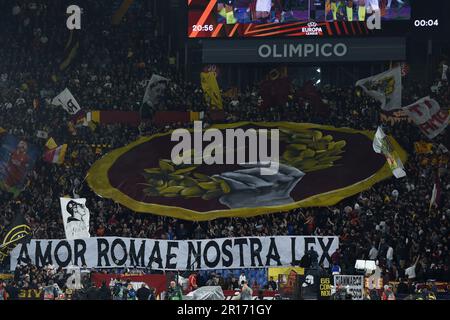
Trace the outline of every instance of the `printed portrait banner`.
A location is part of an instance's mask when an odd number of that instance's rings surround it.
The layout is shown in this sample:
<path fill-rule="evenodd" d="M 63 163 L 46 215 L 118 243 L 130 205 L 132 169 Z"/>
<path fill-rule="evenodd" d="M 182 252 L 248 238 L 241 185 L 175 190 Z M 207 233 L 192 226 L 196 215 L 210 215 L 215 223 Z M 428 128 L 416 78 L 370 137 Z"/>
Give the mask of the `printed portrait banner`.
<path fill-rule="evenodd" d="M 420 129 L 424 135 L 426 135 L 429 139 L 433 139 L 442 132 L 443 132 L 448 125 L 450 119 L 450 115 L 447 111 L 441 110 L 439 103 L 430 97 L 426 97 L 419 100 L 413 104 L 403 108 L 407 114 Z"/>
<path fill-rule="evenodd" d="M 365 93 L 381 103 L 381 108 L 386 111 L 389 111 L 402 108 L 402 78 L 400 66 L 395 68 L 374 76 L 359 80 L 355 85 L 362 88 Z"/>
<path fill-rule="evenodd" d="M 76 199 L 64 198 L 60 198 L 61 211 L 66 237 L 69 240 L 88 238 L 90 237 L 89 230 L 89 226 L 90 214 L 89 210 L 86 206 L 86 199 L 82 198 Z"/>
<path fill-rule="evenodd" d="M 156 106 L 160 103 L 160 99 L 166 89 L 169 79 L 166 78 L 156 74 L 153 74 L 147 85 L 143 100 L 143 103 L 147 103 L 151 106 Z"/>
<path fill-rule="evenodd" d="M 25 186 L 27 174 L 32 170 L 39 153 L 39 149 L 35 146 L 10 134 L 5 134 L 0 137 L 0 188 L 8 192 L 18 195 Z"/>
<path fill-rule="evenodd" d="M 335 275 L 334 278 L 334 286 L 337 287 L 349 288 L 349 290 L 352 295 L 352 300 L 363 300 L 364 296 L 364 276 L 348 275 Z"/>
<path fill-rule="evenodd" d="M 178 241 L 109 237 L 72 240 L 33 240 L 28 244 L 19 245 L 11 253 L 10 269 L 14 271 L 17 265 L 31 263 L 39 267 L 51 264 L 57 267 L 80 266 L 85 265 L 89 268 L 107 268 L 126 267 L 149 268 L 156 270 L 204 270 L 275 267 L 298 265 L 305 252 L 312 247 L 318 254 L 320 263 L 327 267 L 331 264 L 331 256 L 339 246 L 339 238 L 334 236 L 327 237 L 303 236 L 282 236 L 278 237 L 257 237 Z"/>
<path fill-rule="evenodd" d="M 319 281 L 320 281 L 318 269 L 306 269 L 304 274 L 298 277 L 298 284 L 300 288 L 301 292 L 301 298 L 307 300 L 317 300 L 319 293 Z"/>
<path fill-rule="evenodd" d="M 72 94 L 69 89 L 66 88 L 66 89 L 53 99 L 52 104 L 58 106 L 62 106 L 65 111 L 72 115 L 76 115 L 81 109 L 81 108 L 79 104 Z"/>
<path fill-rule="evenodd" d="M 243 122 L 213 126 L 224 135 L 223 146 L 228 145 L 227 132 L 237 130 L 279 130 L 279 170 L 277 175 L 262 177 L 256 165 L 216 164 L 176 165 L 170 160 L 172 151 L 178 143 L 171 140 L 171 132 L 144 137 L 124 147 L 110 152 L 92 166 L 87 175 L 87 182 L 94 192 L 104 198 L 112 199 L 136 212 L 168 216 L 195 221 L 204 221 L 227 217 L 248 217 L 271 213 L 282 212 L 301 207 L 331 206 L 348 197 L 370 188 L 376 183 L 392 176 L 392 171 L 384 156 L 375 154 L 372 148 L 374 133 L 370 131 L 364 131 L 328 126 L 282 122 L 251 123 Z M 237 143 L 225 150 L 232 150 L 236 160 L 239 150 L 244 150 L 248 157 L 250 146 L 248 139 L 237 148 Z M 392 146 L 402 163 L 406 163 L 407 155 L 392 137 Z M 195 140 L 194 134 L 191 130 L 191 141 Z M 207 148 L 209 144 L 204 142 L 202 147 Z"/>

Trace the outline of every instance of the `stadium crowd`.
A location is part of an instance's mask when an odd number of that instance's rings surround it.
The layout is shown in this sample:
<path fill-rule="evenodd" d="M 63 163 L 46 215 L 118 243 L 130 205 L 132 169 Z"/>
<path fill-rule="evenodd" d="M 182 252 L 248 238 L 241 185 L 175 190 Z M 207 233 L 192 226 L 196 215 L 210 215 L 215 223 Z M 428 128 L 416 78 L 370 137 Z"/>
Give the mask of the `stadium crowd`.
<path fill-rule="evenodd" d="M 109 200 L 97 197 L 84 182 L 85 174 L 93 163 L 111 150 L 134 141 L 138 136 L 169 130 L 149 124 L 138 128 L 124 125 L 98 125 L 95 129 L 77 126 L 75 135 L 68 127 L 69 115 L 60 108 L 51 107 L 51 99 L 68 86 L 84 109 L 136 111 L 140 110 L 145 87 L 142 83 L 154 73 L 170 78 L 170 87 L 159 110 L 207 110 L 200 86 L 183 80 L 174 66 L 169 64 L 165 42 L 158 34 L 150 32 L 158 22 L 148 7 L 132 7 L 120 26 L 112 26 L 104 4 L 97 1 L 87 1 L 88 14 L 96 15 L 96 19 L 85 19 L 87 30 L 80 35 L 80 48 L 71 66 L 62 72 L 59 67 L 68 35 L 64 28 L 55 28 L 58 23 L 65 25 L 63 5 L 56 0 L 44 1 L 20 1 L 9 8 L 0 21 L 0 127 L 19 138 L 44 148 L 45 141 L 36 137 L 37 130 L 44 130 L 59 143 L 68 143 L 69 149 L 64 165 L 51 165 L 39 159 L 29 176 L 27 187 L 18 197 L 0 190 L 0 240 L 17 212 L 23 212 L 33 232 L 33 239 L 60 239 L 65 238 L 58 197 L 66 195 L 81 195 L 89 200 L 87 204 L 91 212 L 90 232 L 92 236 L 114 236 L 161 239 L 198 239 L 228 237 L 277 235 L 339 235 L 341 249 L 332 255 L 333 264 L 340 266 L 342 274 L 353 274 L 356 259 L 378 260 L 386 282 L 402 279 L 412 284 L 429 280 L 449 281 L 448 226 L 450 215 L 450 182 L 448 170 L 449 152 L 437 151 L 430 155 L 415 154 L 414 142 L 424 139 L 416 126 L 405 121 L 384 126 L 411 156 L 405 166 L 408 177 L 398 180 L 391 178 L 356 196 L 345 200 L 333 207 L 300 209 L 247 219 L 235 218 L 201 222 L 190 222 L 177 219 L 136 213 Z M 288 120 L 374 130 L 380 123 L 380 109 L 378 103 L 363 95 L 356 95 L 353 87 L 338 88 L 327 86 L 320 89 L 321 96 L 329 103 L 329 112 L 325 115 L 317 112 L 302 101 L 292 98 L 284 105 L 274 105 L 264 112 L 260 110 L 257 84 L 235 98 L 223 100 L 228 122 L 240 120 L 265 121 Z M 14 288 L 63 288 L 66 275 L 61 269 L 53 273 L 31 266 L 18 268 L 13 282 L 8 283 L 12 298 L 16 296 Z M 430 92 L 430 84 L 411 82 L 404 83 L 405 105 L 431 93 L 443 106 L 450 106 L 450 87 L 445 81 L 437 92 Z M 440 175 L 442 194 L 439 207 L 430 209 L 430 198 L 436 172 Z M 442 143 L 449 147 L 444 135 L 434 141 L 435 145 Z M 304 268 L 312 263 L 303 258 Z M 92 145 L 103 145 L 100 151 Z M 190 126 L 180 123 L 173 127 Z"/>

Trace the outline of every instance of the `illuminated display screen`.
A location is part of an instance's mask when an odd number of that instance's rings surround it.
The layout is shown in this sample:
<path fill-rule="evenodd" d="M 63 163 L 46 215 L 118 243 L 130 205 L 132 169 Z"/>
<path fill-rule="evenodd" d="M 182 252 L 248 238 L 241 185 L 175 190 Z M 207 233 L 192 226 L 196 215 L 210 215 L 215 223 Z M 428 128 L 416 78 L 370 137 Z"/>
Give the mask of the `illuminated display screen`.
<path fill-rule="evenodd" d="M 414 30 L 419 27 L 439 28 L 439 13 L 442 0 L 427 1 L 415 0 L 186 0 L 188 9 L 188 27 L 187 34 L 189 38 L 240 38 L 263 37 L 324 37 L 385 35 L 397 35 Z M 434 11 L 434 15 L 426 14 Z"/>

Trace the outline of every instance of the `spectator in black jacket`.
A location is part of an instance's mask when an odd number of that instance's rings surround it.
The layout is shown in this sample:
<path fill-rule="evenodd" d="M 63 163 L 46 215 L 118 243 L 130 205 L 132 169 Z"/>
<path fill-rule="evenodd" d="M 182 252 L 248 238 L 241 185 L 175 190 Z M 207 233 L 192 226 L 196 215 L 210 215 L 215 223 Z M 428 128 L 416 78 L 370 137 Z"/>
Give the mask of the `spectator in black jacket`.
<path fill-rule="evenodd" d="M 86 291 L 87 299 L 88 300 L 100 300 L 99 289 L 98 289 L 91 285 L 91 286 L 88 287 Z"/>
<path fill-rule="evenodd" d="M 9 300 L 18 300 L 19 296 L 19 289 L 15 281 L 13 281 L 10 285 L 6 287 L 6 290 L 8 294 L 9 298 Z"/>
<path fill-rule="evenodd" d="M 150 292 L 151 292 L 149 297 L 148 300 L 157 300 L 156 289 L 154 288 L 150 288 Z"/>
<path fill-rule="evenodd" d="M 397 294 L 406 294 L 404 295 L 410 294 L 409 289 L 407 284 L 405 283 L 403 278 L 401 278 L 399 283 L 397 287 Z"/>
<path fill-rule="evenodd" d="M 106 281 L 102 281 L 102 285 L 98 293 L 100 301 L 101 300 L 111 300 L 112 298 L 111 290 L 109 288 L 106 283 Z"/>
<path fill-rule="evenodd" d="M 138 300 L 149 300 L 149 298 L 152 293 L 150 289 L 148 288 L 147 288 L 146 284 L 142 284 L 141 289 L 140 287 L 137 291 L 137 296 Z"/>

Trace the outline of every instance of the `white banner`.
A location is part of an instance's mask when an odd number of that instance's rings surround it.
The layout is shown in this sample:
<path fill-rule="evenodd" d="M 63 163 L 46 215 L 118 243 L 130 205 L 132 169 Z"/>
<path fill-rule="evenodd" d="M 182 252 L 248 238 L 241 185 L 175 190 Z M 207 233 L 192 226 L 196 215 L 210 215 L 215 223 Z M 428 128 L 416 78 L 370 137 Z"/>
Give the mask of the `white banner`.
<path fill-rule="evenodd" d="M 151 106 L 159 105 L 160 99 L 165 90 L 167 86 L 167 81 L 168 83 L 169 79 L 163 77 L 155 74 L 153 74 L 151 78 L 148 82 L 147 86 L 143 100 L 143 103 L 147 103 Z"/>
<path fill-rule="evenodd" d="M 257 0 L 256 3 L 256 11 L 263 12 L 271 12 L 272 2 L 271 0 Z"/>
<path fill-rule="evenodd" d="M 404 166 L 401 160 L 390 143 L 388 138 L 381 127 L 378 128 L 373 141 L 373 148 L 376 153 L 385 155 L 385 156 L 392 171 L 394 176 L 398 179 L 406 176 L 406 173 L 404 169 Z"/>
<path fill-rule="evenodd" d="M 48 134 L 47 132 L 42 130 L 38 130 L 36 136 L 38 137 L 36 138 L 44 139 L 48 139 Z"/>
<path fill-rule="evenodd" d="M 18 245 L 11 253 L 11 270 L 15 270 L 17 265 L 29 263 L 38 266 L 52 264 L 58 267 L 77 266 L 85 265 L 89 268 L 109 268 L 126 267 L 149 268 L 156 270 L 203 270 L 249 268 L 260 268 L 299 265 L 301 259 L 311 246 L 319 254 L 318 262 L 328 268 L 331 262 L 331 256 L 339 246 L 339 238 L 334 236 L 325 237 L 305 236 L 281 236 L 279 237 L 258 237 L 176 241 L 147 239 L 120 238 L 116 237 L 90 238 L 74 240 L 33 240 L 28 244 Z"/>
<path fill-rule="evenodd" d="M 364 276 L 346 275 L 335 275 L 334 278 L 334 286 L 336 287 L 340 286 L 338 287 L 348 288 L 352 296 L 352 300 L 363 300 L 364 298 Z"/>
<path fill-rule="evenodd" d="M 90 214 L 89 210 L 86 206 L 86 199 L 82 198 L 76 199 L 64 198 L 60 198 L 61 209 L 62 217 L 64 225 L 66 237 L 69 240 L 86 238 L 90 238 L 89 229 L 89 224 Z"/>
<path fill-rule="evenodd" d="M 437 101 L 429 97 L 425 97 L 410 105 L 404 108 L 405 111 L 414 123 L 419 126 L 420 130 L 430 139 L 434 138 L 442 132 L 448 125 L 450 118 L 450 114 L 443 110 L 441 110 L 440 106 Z"/>
<path fill-rule="evenodd" d="M 388 111 L 398 109 L 400 109 L 402 104 L 402 83 L 401 66 L 395 68 L 377 75 L 359 80 L 356 84 L 356 86 L 360 86 L 364 91 L 367 94 L 373 98 L 381 102 L 381 109 Z"/>
<path fill-rule="evenodd" d="M 62 106 L 69 114 L 74 115 L 78 113 L 81 109 L 80 105 L 78 103 L 70 91 L 66 87 L 66 89 L 53 99 L 52 104 L 58 106 Z"/>
<path fill-rule="evenodd" d="M 376 153 L 381 154 L 385 152 L 386 152 L 386 141 L 385 143 L 386 136 L 382 128 L 380 127 L 378 127 L 373 142 L 373 148 Z"/>

